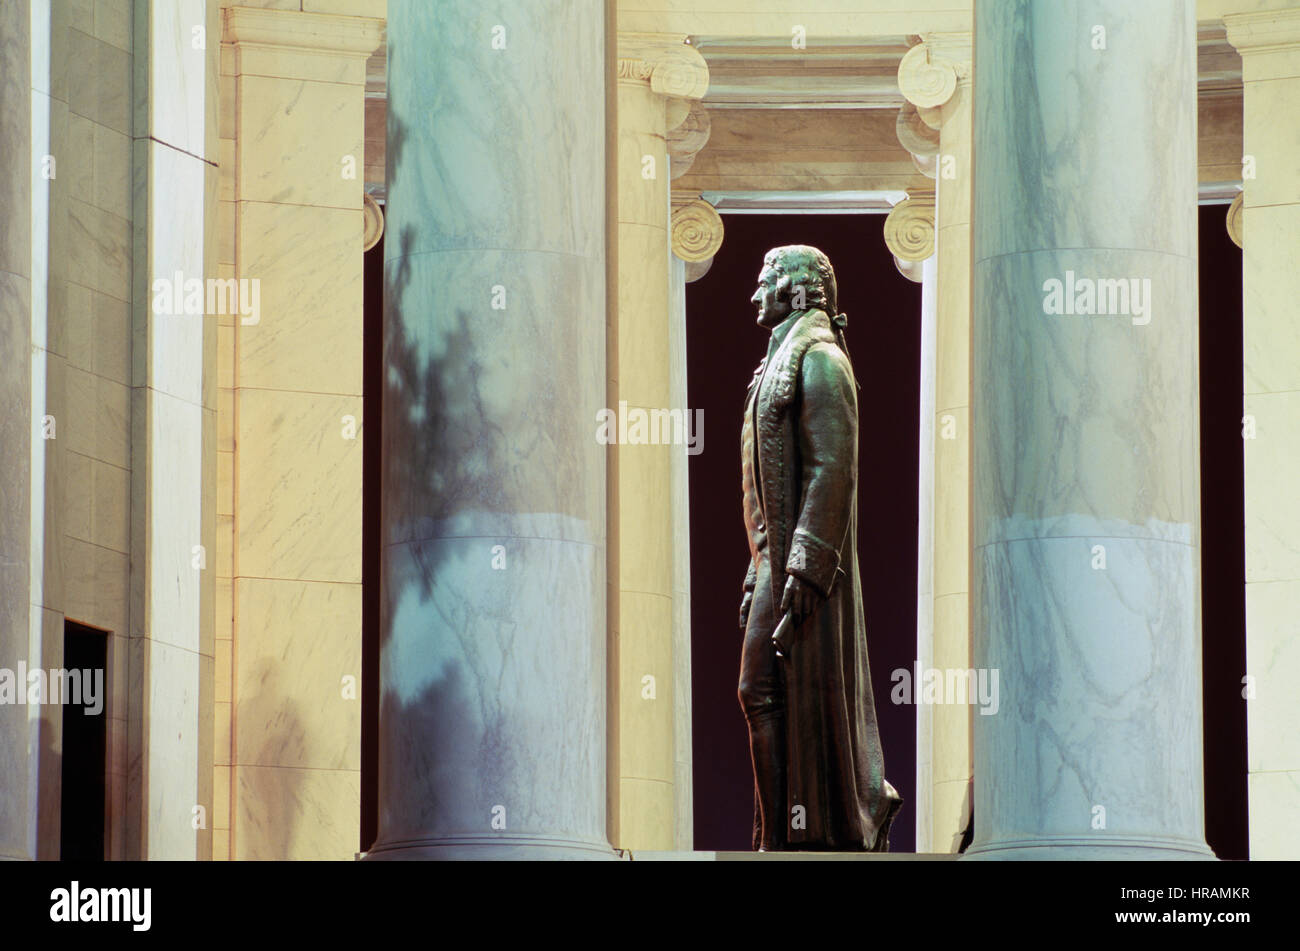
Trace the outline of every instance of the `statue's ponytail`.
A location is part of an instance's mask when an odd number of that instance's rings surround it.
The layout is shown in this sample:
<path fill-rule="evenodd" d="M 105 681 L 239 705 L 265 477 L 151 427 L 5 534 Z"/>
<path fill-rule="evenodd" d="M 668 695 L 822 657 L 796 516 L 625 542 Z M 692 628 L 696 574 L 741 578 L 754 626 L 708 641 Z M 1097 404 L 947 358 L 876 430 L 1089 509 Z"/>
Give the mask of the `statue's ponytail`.
<path fill-rule="evenodd" d="M 847 315 L 840 313 L 831 318 L 831 322 L 837 341 L 838 345 L 852 367 L 852 359 L 847 346 L 846 334 L 847 324 Z M 861 384 L 857 383 L 858 390 L 861 388 Z"/>

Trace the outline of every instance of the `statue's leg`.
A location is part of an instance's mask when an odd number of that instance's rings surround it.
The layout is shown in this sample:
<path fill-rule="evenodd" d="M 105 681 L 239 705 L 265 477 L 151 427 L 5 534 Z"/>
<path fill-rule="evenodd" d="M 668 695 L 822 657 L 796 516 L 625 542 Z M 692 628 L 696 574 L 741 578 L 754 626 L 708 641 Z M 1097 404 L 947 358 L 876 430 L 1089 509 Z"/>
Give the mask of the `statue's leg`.
<path fill-rule="evenodd" d="M 749 719 L 750 744 L 759 798 L 762 825 L 759 846 L 759 851 L 781 851 L 786 847 L 785 789 L 786 785 L 785 736 L 785 721 L 782 713 L 767 713 Z"/>
<path fill-rule="evenodd" d="M 758 810 L 761 824 L 754 848 L 764 851 L 784 850 L 786 842 L 786 735 L 784 690 L 780 667 L 771 639 L 775 624 L 772 618 L 765 559 L 760 559 L 757 589 L 749 617 L 742 653 L 738 696 L 748 724 Z"/>

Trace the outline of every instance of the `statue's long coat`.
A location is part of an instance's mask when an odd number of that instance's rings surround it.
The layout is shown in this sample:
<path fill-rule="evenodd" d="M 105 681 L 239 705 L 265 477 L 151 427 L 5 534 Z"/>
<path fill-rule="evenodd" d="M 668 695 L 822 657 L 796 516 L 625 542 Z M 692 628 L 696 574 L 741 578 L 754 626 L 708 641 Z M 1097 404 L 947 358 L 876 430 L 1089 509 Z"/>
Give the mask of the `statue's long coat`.
<path fill-rule="evenodd" d="M 844 850 L 870 848 L 896 794 L 886 783 L 871 683 L 856 548 L 858 408 L 853 370 L 826 313 L 812 309 L 797 317 L 786 337 L 755 374 L 746 403 L 747 421 L 756 446 L 742 464 L 763 509 L 759 518 L 746 517 L 752 558 L 745 587 L 752 591 L 759 577 L 758 558 L 769 558 L 770 597 L 754 599 L 772 605 L 771 625 L 776 628 L 787 573 L 796 575 L 826 598 L 801 627 L 783 664 L 786 694 L 787 756 L 787 817 L 795 806 L 805 807 L 804 829 L 794 822 L 786 830 L 790 848 Z"/>

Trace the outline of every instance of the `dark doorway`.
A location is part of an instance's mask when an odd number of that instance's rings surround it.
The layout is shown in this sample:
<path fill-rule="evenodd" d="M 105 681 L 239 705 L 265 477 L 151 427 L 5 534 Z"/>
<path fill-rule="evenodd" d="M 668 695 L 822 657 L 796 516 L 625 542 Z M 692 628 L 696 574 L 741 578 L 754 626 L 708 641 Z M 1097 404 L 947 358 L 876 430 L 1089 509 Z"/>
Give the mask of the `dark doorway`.
<path fill-rule="evenodd" d="M 1199 324 L 1201 472 L 1201 545 L 1205 817 L 1207 843 L 1220 859 L 1248 859 L 1247 726 L 1241 679 L 1246 672 L 1244 543 L 1242 255 L 1225 230 L 1225 205 L 1202 205 L 1199 210 Z"/>
<path fill-rule="evenodd" d="M 725 216 L 726 238 L 707 275 L 687 287 L 688 407 L 703 410 L 710 434 L 706 450 L 690 459 L 692 677 L 695 847 L 700 850 L 749 850 L 751 843 L 753 788 L 747 731 L 737 697 L 741 639 L 737 617 L 749 552 L 741 515 L 740 426 L 746 387 L 767 346 L 767 332 L 755 324 L 755 307 L 749 303 L 766 251 L 781 244 L 808 243 L 827 253 L 836 271 L 840 310 L 848 316 L 847 340 L 859 385 L 858 549 L 872 680 L 888 778 L 906 801 L 891 834 L 891 852 L 911 852 L 915 846 L 915 707 L 890 704 L 891 670 L 912 668 L 916 652 L 917 529 L 921 286 L 900 276 L 882 238 L 883 215 L 745 215 Z"/>
<path fill-rule="evenodd" d="M 61 786 L 61 836 L 60 859 L 75 861 L 103 861 L 105 857 L 105 824 L 107 699 L 104 692 L 110 682 L 106 669 L 108 635 L 104 632 L 65 620 L 63 668 L 68 677 L 61 677 L 60 672 L 46 671 L 50 683 L 59 678 L 65 686 L 75 679 L 78 689 L 69 696 L 61 696 L 62 734 Z"/>
<path fill-rule="evenodd" d="M 380 541 L 381 497 L 380 491 L 384 373 L 383 367 L 384 241 L 382 236 L 378 243 L 365 253 L 363 305 L 363 395 L 364 417 L 363 459 L 362 594 L 361 784 L 360 851 L 368 851 L 378 836 L 378 719 L 379 701 L 381 545 Z"/>

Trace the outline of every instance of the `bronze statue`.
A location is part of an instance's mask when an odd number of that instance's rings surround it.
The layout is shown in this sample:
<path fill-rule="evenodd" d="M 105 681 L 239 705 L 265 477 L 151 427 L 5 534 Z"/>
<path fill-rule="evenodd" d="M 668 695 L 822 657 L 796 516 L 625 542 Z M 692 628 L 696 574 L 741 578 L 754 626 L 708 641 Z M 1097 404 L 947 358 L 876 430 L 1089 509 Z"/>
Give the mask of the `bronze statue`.
<path fill-rule="evenodd" d="M 857 387 L 845 340 L 846 316 L 837 313 L 836 283 L 829 259 L 816 248 L 793 244 L 767 253 L 752 302 L 758 306 L 758 324 L 771 331 L 768 351 L 750 383 L 742 432 L 743 509 L 751 553 L 740 613 L 744 637 L 738 695 L 748 725 L 755 780 L 754 850 L 887 851 L 889 827 L 903 800 L 886 780 L 870 678 L 856 549 Z"/>

